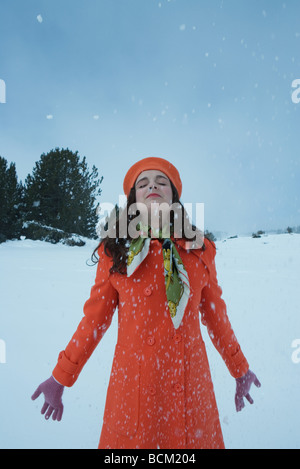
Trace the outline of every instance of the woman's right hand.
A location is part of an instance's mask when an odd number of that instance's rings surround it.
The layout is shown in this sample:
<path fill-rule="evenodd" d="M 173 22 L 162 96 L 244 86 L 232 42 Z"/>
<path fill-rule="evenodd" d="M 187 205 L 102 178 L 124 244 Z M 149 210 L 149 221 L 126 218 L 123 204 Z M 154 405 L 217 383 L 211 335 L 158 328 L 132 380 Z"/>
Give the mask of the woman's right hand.
<path fill-rule="evenodd" d="M 42 414 L 45 414 L 45 419 L 47 420 L 52 416 L 53 420 L 61 421 L 63 413 L 64 407 L 62 401 L 62 397 L 64 390 L 64 386 L 59 383 L 52 376 L 47 380 L 40 384 L 30 399 L 35 400 L 41 395 L 39 394 L 44 393 L 45 401 L 41 411 Z"/>

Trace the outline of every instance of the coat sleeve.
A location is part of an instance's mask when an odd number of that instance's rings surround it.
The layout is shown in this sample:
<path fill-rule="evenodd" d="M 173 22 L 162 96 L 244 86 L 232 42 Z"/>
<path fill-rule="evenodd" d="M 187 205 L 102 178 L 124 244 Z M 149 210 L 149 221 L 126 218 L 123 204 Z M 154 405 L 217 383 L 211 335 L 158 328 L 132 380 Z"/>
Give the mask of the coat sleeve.
<path fill-rule="evenodd" d="M 222 290 L 218 283 L 215 262 L 216 247 L 214 243 L 210 241 L 206 241 L 205 259 L 205 263 L 209 272 L 209 280 L 207 285 L 203 288 L 200 306 L 201 322 L 207 327 L 209 335 L 215 347 L 222 357 L 231 375 L 235 378 L 241 377 L 246 374 L 249 368 L 248 362 L 243 354 L 239 344 L 231 326 L 227 313 L 226 305 L 222 297 Z"/>
<path fill-rule="evenodd" d="M 111 323 L 114 312 L 118 304 L 118 295 L 110 281 L 110 261 L 104 252 L 103 243 L 99 249 L 98 253 L 99 257 L 95 282 L 91 290 L 90 298 L 84 303 L 84 315 L 78 327 L 71 340 L 64 351 L 60 352 L 57 364 L 53 371 L 53 376 L 60 384 L 70 387 L 75 383 L 83 367 L 93 352 Z"/>

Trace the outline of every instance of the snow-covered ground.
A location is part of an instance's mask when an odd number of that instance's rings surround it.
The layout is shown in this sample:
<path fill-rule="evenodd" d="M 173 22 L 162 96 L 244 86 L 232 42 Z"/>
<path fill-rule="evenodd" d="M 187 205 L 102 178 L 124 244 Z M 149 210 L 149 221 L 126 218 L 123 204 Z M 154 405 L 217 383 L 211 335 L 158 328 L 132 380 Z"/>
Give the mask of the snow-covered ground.
<path fill-rule="evenodd" d="M 45 421 L 40 412 L 43 401 L 42 397 L 33 403 L 30 398 L 38 384 L 49 377 L 57 359 L 58 354 L 66 345 L 81 319 L 83 302 L 87 299 L 94 280 L 96 267 L 86 265 L 95 246 L 90 241 L 84 248 L 69 247 L 28 240 L 3 243 L 0 247 L 0 448 L 97 448 L 102 422 L 106 393 L 117 335 L 117 312 L 110 328 L 82 372 L 75 386 L 65 391 L 64 398 L 65 410 L 62 422 Z M 292 342 L 300 337 L 299 291 L 300 281 L 300 234 L 268 235 L 258 239 L 246 237 L 217 242 L 217 262 L 218 276 L 233 327 L 251 367 L 262 383 L 262 389 L 253 388 L 254 406 L 249 405 L 239 414 L 235 413 L 234 402 L 235 383 L 211 343 L 203 326 L 202 331 L 207 347 L 224 436 L 227 448 L 300 448 L 299 420 L 300 416 L 300 364 L 292 360 Z"/>

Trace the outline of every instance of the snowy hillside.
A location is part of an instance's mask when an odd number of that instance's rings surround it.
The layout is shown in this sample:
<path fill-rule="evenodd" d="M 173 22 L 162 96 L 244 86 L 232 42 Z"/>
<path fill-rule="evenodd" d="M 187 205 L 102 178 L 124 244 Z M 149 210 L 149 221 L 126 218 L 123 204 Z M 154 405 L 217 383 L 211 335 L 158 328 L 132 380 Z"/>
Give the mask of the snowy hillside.
<path fill-rule="evenodd" d="M 75 386 L 64 393 L 65 414 L 61 423 L 46 421 L 40 414 L 43 399 L 32 402 L 30 397 L 39 383 L 50 376 L 59 352 L 64 349 L 82 316 L 82 305 L 89 295 L 96 269 L 86 264 L 95 246 L 92 242 L 80 248 L 24 240 L 0 244 L 0 340 L 2 344 L 2 364 L 0 359 L 0 448 L 96 448 L 100 435 L 106 392 L 117 334 L 117 314 L 103 340 L 87 364 Z M 236 414 L 234 406 L 235 383 L 208 338 L 203 325 L 202 330 L 207 347 L 225 441 L 227 448 L 300 448 L 299 416 L 300 365 L 292 361 L 292 341 L 300 339 L 299 290 L 300 266 L 300 235 L 268 235 L 258 239 L 246 237 L 217 242 L 217 262 L 218 276 L 233 327 L 251 367 L 262 383 L 262 389 L 253 389 L 254 406 L 247 404 L 242 413 Z"/>

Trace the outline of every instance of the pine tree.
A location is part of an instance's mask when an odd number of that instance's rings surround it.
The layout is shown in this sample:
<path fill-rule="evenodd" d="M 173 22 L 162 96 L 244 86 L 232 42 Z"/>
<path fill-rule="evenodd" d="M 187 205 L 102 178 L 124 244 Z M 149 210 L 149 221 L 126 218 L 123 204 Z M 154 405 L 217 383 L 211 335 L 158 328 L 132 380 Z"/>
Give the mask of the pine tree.
<path fill-rule="evenodd" d="M 60 229 L 68 233 L 75 233 L 83 236 L 94 237 L 97 222 L 96 207 L 96 197 L 101 194 L 100 185 L 102 181 L 98 176 L 98 172 L 95 166 L 89 171 L 85 156 L 81 161 L 77 151 L 73 152 L 68 149 L 55 148 L 46 154 L 42 154 L 40 159 L 35 165 L 32 175 L 28 175 L 25 182 L 25 195 L 26 217 L 27 221 L 35 221 L 45 225 Z"/>
<path fill-rule="evenodd" d="M 21 221 L 22 191 L 22 185 L 18 182 L 15 163 L 11 163 L 9 167 L 6 159 L 0 156 L 0 240 L 11 239 L 19 237 L 22 223 Z"/>

